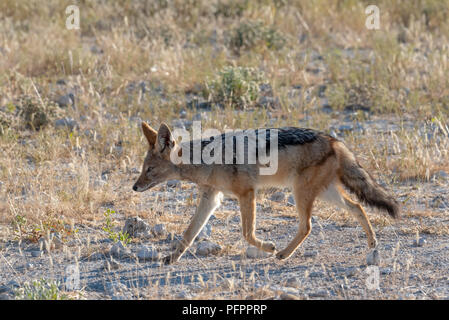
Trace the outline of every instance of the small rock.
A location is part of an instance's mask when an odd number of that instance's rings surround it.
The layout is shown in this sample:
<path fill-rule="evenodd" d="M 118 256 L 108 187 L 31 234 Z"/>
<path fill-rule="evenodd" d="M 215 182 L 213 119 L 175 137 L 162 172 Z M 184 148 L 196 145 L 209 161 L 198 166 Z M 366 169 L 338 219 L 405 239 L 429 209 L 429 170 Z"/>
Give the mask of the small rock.
<path fill-rule="evenodd" d="M 285 293 L 285 292 L 281 294 L 279 298 L 281 299 L 279 300 L 299 300 L 299 297 L 295 295 L 289 293 Z"/>
<path fill-rule="evenodd" d="M 360 271 L 360 269 L 356 267 L 350 267 L 346 269 L 344 273 L 346 277 L 353 277 L 357 275 Z"/>
<path fill-rule="evenodd" d="M 416 247 L 420 247 L 424 246 L 427 242 L 426 239 L 422 238 L 418 238 L 420 239 L 415 239 L 413 242 L 413 246 Z"/>
<path fill-rule="evenodd" d="M 270 253 L 264 251 L 257 248 L 253 246 L 249 246 L 246 251 L 246 257 L 252 259 L 256 259 L 265 258 L 271 255 Z"/>
<path fill-rule="evenodd" d="M 66 108 L 66 107 L 70 106 L 74 107 L 75 103 L 75 97 L 73 93 L 70 93 L 59 97 L 55 102 L 62 108 Z"/>
<path fill-rule="evenodd" d="M 316 256 L 317 256 L 317 251 L 313 251 L 310 250 L 306 251 L 305 251 L 303 255 L 303 257 L 308 258 L 312 258 Z"/>
<path fill-rule="evenodd" d="M 7 286 L 4 285 L 0 286 L 0 294 L 8 293 L 12 290 Z"/>
<path fill-rule="evenodd" d="M 434 178 L 439 178 L 443 180 L 448 180 L 449 178 L 449 174 L 446 172 L 442 170 L 438 170 L 440 171 L 435 172 L 433 175 Z"/>
<path fill-rule="evenodd" d="M 155 248 L 147 246 L 142 246 L 137 253 L 137 258 L 138 256 L 139 260 L 147 260 L 154 261 L 159 260 L 161 255 L 160 254 Z"/>
<path fill-rule="evenodd" d="M 40 250 L 35 250 L 31 251 L 31 256 L 34 257 L 41 257 L 43 254 L 44 253 Z"/>
<path fill-rule="evenodd" d="M 175 188 L 180 186 L 181 184 L 179 180 L 171 180 L 167 181 L 167 187 L 171 188 Z"/>
<path fill-rule="evenodd" d="M 299 281 L 294 277 L 288 279 L 287 280 L 285 284 L 286 287 L 295 288 L 299 288 L 301 285 Z"/>
<path fill-rule="evenodd" d="M 154 237 L 161 237 L 166 235 L 167 233 L 167 231 L 164 224 L 157 224 L 151 229 L 151 233 L 152 233 Z"/>
<path fill-rule="evenodd" d="M 380 273 L 383 275 L 390 275 L 392 273 L 392 269 L 387 267 L 385 268 L 381 268 Z"/>
<path fill-rule="evenodd" d="M 295 200 L 293 195 L 290 195 L 287 200 L 287 204 L 293 206 L 295 206 Z"/>
<path fill-rule="evenodd" d="M 380 263 L 380 257 L 379 252 L 377 249 L 373 249 L 375 250 L 370 251 L 367 256 L 366 261 L 367 265 L 374 265 L 378 266 Z"/>
<path fill-rule="evenodd" d="M 285 197 L 285 196 L 284 192 L 278 191 L 280 192 L 275 192 L 275 193 L 271 195 L 270 200 L 276 202 L 280 202 L 284 201 Z"/>
<path fill-rule="evenodd" d="M 218 253 L 222 250 L 221 246 L 215 243 L 208 241 L 203 241 L 199 243 L 195 254 L 201 256 L 214 255 Z"/>
<path fill-rule="evenodd" d="M 54 121 L 54 126 L 58 129 L 62 129 L 66 128 L 72 131 L 76 128 L 79 128 L 77 121 L 72 118 L 64 117 L 66 118 L 59 119 Z"/>
<path fill-rule="evenodd" d="M 113 245 L 110 250 L 110 255 L 114 257 L 119 259 L 122 258 L 126 258 L 131 256 L 131 252 L 129 248 L 125 247 L 121 241 L 119 241 Z"/>
<path fill-rule="evenodd" d="M 138 217 L 131 217 L 126 219 L 125 224 L 122 231 L 123 233 L 127 233 L 131 237 L 136 237 L 140 236 L 150 229 L 150 226 L 142 219 Z"/>
<path fill-rule="evenodd" d="M 329 296 L 329 294 L 327 290 L 318 290 L 320 291 L 313 292 L 309 294 L 309 297 L 318 298 L 324 298 Z"/>
<path fill-rule="evenodd" d="M 21 286 L 16 280 L 12 280 L 7 283 L 7 287 L 12 288 L 20 288 Z"/>
<path fill-rule="evenodd" d="M 444 197 L 440 195 L 438 195 L 432 199 L 431 203 L 431 207 L 434 208 L 441 208 L 439 209 L 449 208 L 449 201 Z"/>

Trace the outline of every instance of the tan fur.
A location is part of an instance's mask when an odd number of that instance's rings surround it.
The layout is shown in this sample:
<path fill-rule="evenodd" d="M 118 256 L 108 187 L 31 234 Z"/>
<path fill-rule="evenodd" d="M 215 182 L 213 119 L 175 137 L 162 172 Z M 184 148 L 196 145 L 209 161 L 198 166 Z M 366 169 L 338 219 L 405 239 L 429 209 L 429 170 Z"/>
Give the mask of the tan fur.
<path fill-rule="evenodd" d="M 149 144 L 149 149 L 143 165 L 142 172 L 133 189 L 141 192 L 169 179 L 189 180 L 198 184 L 200 191 L 200 200 L 195 214 L 180 243 L 174 252 L 163 260 L 167 263 L 176 262 L 191 244 L 220 203 L 220 192 L 234 194 L 239 200 L 242 222 L 242 233 L 248 243 L 272 254 L 276 251 L 273 243 L 256 238 L 256 194 L 258 189 L 271 186 L 292 188 L 300 221 L 298 232 L 286 248 L 276 253 L 277 258 L 284 259 L 289 258 L 311 232 L 311 216 L 314 201 L 318 197 L 347 209 L 361 224 L 367 236 L 369 247 L 374 248 L 377 242 L 373 229 L 363 208 L 347 196 L 342 187 L 343 184 L 368 203 L 391 212 L 397 213 L 396 203 L 378 186 L 367 172 L 359 166 L 354 156 L 340 141 L 328 136 L 320 135 L 313 142 L 297 145 L 289 145 L 279 150 L 279 164 L 277 172 L 273 175 L 259 175 L 258 165 L 190 165 L 184 164 L 176 165 L 171 162 L 169 156 L 171 150 L 175 150 L 176 145 L 167 126 L 163 123 L 157 133 L 144 122 L 142 128 Z"/>

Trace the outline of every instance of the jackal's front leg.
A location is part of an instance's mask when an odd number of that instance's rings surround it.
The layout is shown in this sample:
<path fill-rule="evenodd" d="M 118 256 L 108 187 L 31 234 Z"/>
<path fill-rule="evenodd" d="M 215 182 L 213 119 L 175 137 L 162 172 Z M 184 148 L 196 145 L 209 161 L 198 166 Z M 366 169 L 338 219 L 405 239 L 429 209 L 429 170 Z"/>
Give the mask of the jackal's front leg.
<path fill-rule="evenodd" d="M 241 213 L 242 227 L 242 232 L 244 237 L 248 243 L 264 251 L 271 253 L 275 251 L 275 246 L 273 242 L 267 241 L 262 241 L 256 238 L 255 232 L 256 218 L 256 208 L 255 191 L 251 190 L 239 196 L 240 209 Z"/>
<path fill-rule="evenodd" d="M 200 190 L 201 196 L 200 201 L 195 214 L 189 226 L 184 233 L 183 238 L 178 244 L 177 247 L 173 253 L 163 259 L 164 263 L 169 264 L 178 261 L 187 248 L 191 245 L 196 237 L 207 222 L 209 218 L 220 203 L 219 195 L 219 191 L 209 188 L 203 188 Z"/>

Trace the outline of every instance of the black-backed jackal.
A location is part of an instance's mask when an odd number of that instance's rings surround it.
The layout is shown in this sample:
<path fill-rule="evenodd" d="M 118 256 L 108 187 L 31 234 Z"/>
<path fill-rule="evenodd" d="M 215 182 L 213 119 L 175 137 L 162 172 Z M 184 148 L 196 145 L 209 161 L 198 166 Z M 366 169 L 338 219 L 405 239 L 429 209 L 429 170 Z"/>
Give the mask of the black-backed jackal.
<path fill-rule="evenodd" d="M 197 184 L 201 195 L 198 206 L 191 222 L 174 252 L 163 259 L 166 264 L 177 261 L 194 240 L 220 203 L 220 193 L 229 193 L 237 196 L 240 206 L 243 236 L 248 243 L 262 250 L 272 253 L 276 252 L 276 258 L 283 259 L 290 257 L 311 231 L 311 217 L 313 203 L 317 197 L 335 204 L 350 211 L 361 224 L 367 236 L 369 248 L 375 248 L 377 243 L 375 234 L 363 208 L 347 196 L 343 188 L 343 185 L 361 201 L 369 205 L 385 211 L 394 218 L 398 218 L 399 214 L 398 204 L 383 188 L 378 185 L 370 174 L 360 166 L 352 152 L 340 141 L 328 135 L 309 129 L 293 128 L 261 129 L 256 130 L 256 134 L 264 133 L 268 130 L 277 135 L 278 168 L 274 174 L 260 175 L 260 163 L 252 164 L 195 164 L 185 163 L 175 164 L 170 156 L 173 151 L 182 156 L 183 149 L 177 145 L 168 126 L 163 123 L 157 132 L 143 121 L 142 126 L 143 132 L 149 144 L 149 149 L 144 162 L 141 174 L 133 187 L 134 191 L 142 192 L 162 182 L 172 179 L 188 180 Z M 293 192 L 300 220 L 298 232 L 285 249 L 277 252 L 274 243 L 256 238 L 255 233 L 256 209 L 256 190 L 266 187 L 290 187 Z M 224 139 L 224 135 L 214 137 L 215 142 Z M 203 149 L 208 143 L 203 141 L 200 145 Z M 187 144 L 192 152 L 192 140 Z"/>

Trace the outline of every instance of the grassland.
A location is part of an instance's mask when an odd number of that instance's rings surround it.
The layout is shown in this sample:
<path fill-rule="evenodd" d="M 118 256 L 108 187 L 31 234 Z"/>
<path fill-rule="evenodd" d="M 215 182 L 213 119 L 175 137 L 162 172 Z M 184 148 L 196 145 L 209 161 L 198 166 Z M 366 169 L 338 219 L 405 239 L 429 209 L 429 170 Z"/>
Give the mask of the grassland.
<path fill-rule="evenodd" d="M 108 207 L 119 213 L 117 221 L 123 222 L 125 217 L 138 216 L 152 222 L 165 224 L 169 232 L 181 234 L 189 220 L 195 204 L 196 191 L 191 184 L 183 183 L 173 192 L 167 192 L 165 184 L 146 196 L 131 192 L 131 187 L 139 172 L 146 145 L 140 129 L 142 119 L 157 127 L 162 122 L 187 128 L 192 120 L 201 119 L 203 127 L 220 129 L 277 126 L 304 126 L 332 132 L 344 140 L 359 157 L 362 164 L 400 200 L 405 219 L 396 225 L 377 213 L 372 216 L 374 227 L 390 236 L 398 230 L 404 243 L 410 243 L 419 234 L 429 234 L 428 246 L 440 250 L 449 235 L 447 224 L 449 156 L 448 120 L 449 110 L 449 48 L 449 1 L 424 0 L 420 1 L 308 1 L 280 0 L 244 1 L 168 0 L 71 1 L 1 0 L 0 5 L 0 235 L 0 252 L 7 261 L 15 246 L 28 248 L 55 231 L 61 234 L 70 251 L 80 251 L 79 258 L 102 248 L 103 243 L 94 249 L 84 242 L 80 248 L 70 242 L 80 238 L 74 230 L 80 226 L 94 230 L 97 238 L 107 238 L 102 228 Z M 226 292 L 226 298 L 263 298 L 279 296 L 264 277 L 261 286 L 237 292 L 232 281 L 209 287 L 180 297 L 220 298 L 219 292 Z M 226 255 L 239 256 L 243 245 L 237 223 L 233 228 L 215 227 L 212 237 L 224 247 L 219 258 L 208 258 L 205 265 L 197 261 L 199 269 L 226 262 Z M 287 231 L 285 220 L 294 217 L 293 208 L 270 201 L 268 193 L 263 199 L 260 229 Z M 314 211 L 326 225 L 356 226 L 348 214 L 318 205 Z M 65 7 L 74 3 L 80 8 L 80 30 L 67 30 Z M 380 8 L 380 30 L 367 30 L 365 9 L 371 3 Z M 168 285 L 133 297 L 144 298 L 177 297 Z M 237 212 L 232 200 L 215 214 L 226 221 Z M 421 261 L 412 266 L 407 255 L 402 261 L 418 275 L 432 268 Z M 410 287 L 409 282 L 393 273 L 388 283 L 391 288 Z M 2 262 L 2 272 L 22 273 L 19 268 L 24 262 L 17 257 L 17 264 Z M 393 290 L 379 294 L 369 293 L 368 298 L 411 297 Z M 323 298 L 359 298 L 360 294 L 349 289 Z M 437 273 L 429 290 L 441 286 L 446 275 Z M 330 249 L 319 261 L 333 260 L 331 242 L 325 242 Z M 287 267 L 270 261 L 269 267 L 276 271 Z M 444 292 L 416 297 L 448 297 Z M 267 212 L 275 212 L 274 220 L 264 217 Z M 111 298 L 91 295 L 87 289 L 86 297 Z M 305 263 L 300 255 L 293 262 Z M 250 281 L 237 275 L 236 281 Z M 161 265 L 157 272 L 166 273 Z M 243 265 L 249 271 L 251 262 Z M 311 285 L 302 281 L 303 288 Z"/>

